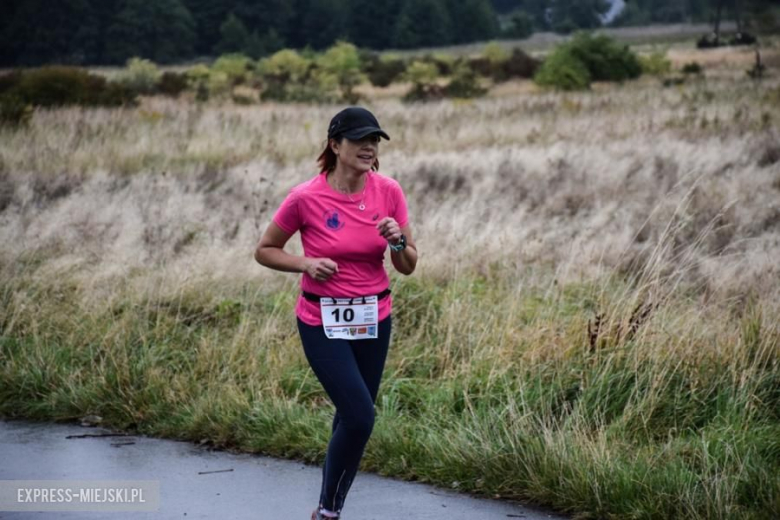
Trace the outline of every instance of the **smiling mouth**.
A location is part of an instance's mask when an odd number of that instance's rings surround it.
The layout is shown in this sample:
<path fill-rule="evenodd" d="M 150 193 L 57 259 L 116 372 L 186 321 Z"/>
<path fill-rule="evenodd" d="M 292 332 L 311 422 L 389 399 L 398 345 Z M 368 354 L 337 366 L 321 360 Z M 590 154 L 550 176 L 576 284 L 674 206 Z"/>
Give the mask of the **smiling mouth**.
<path fill-rule="evenodd" d="M 358 158 L 362 160 L 368 161 L 373 160 L 373 156 L 361 155 L 359 155 Z"/>

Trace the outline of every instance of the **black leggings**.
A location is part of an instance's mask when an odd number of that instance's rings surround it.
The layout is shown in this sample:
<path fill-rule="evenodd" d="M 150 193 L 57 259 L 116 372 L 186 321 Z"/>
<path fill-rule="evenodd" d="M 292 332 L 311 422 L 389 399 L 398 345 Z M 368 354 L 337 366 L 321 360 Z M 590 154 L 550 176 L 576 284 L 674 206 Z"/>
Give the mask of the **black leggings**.
<path fill-rule="evenodd" d="M 364 449 L 373 429 L 375 415 L 374 406 L 387 355 L 392 326 L 391 317 L 387 316 L 378 326 L 378 338 L 358 340 L 328 339 L 325 335 L 322 326 L 311 326 L 298 319 L 298 328 L 308 362 L 336 408 L 332 426 L 332 432 L 323 469 L 323 478 L 319 505 L 331 511 L 340 513 L 353 480 L 357 472 Z"/>

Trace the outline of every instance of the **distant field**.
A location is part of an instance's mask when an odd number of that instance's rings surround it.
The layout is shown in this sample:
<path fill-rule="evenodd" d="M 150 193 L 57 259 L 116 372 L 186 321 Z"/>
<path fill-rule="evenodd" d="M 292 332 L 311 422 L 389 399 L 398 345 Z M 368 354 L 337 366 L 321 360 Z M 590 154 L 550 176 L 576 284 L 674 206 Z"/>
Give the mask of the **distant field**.
<path fill-rule="evenodd" d="M 547 93 L 526 80 L 498 85 L 483 99 L 408 105 L 399 100 L 404 86 L 364 90 L 369 105 L 393 139 L 381 145 L 381 171 L 398 179 L 406 193 L 421 260 L 413 277 L 392 276 L 395 333 L 377 407 L 378 421 L 362 469 L 485 495 L 534 501 L 586 518 L 768 519 L 780 517 L 780 105 L 778 47 L 767 47 L 768 78 L 757 83 L 744 74 L 753 59 L 749 49 L 698 51 L 681 44 L 668 50 L 676 68 L 693 59 L 705 65 L 704 75 L 667 88 L 658 77 L 619 84 L 599 84 L 582 93 Z M 0 132 L 0 415 L 65 421 L 96 413 L 109 426 L 310 461 L 322 461 L 333 411 L 302 355 L 293 317 L 298 277 L 261 268 L 252 260 L 253 247 L 291 186 L 315 175 L 328 120 L 341 106 L 267 103 L 247 106 L 215 101 L 203 104 L 149 97 L 136 108 L 36 110 L 28 128 Z M 296 236 L 289 250 L 302 251 Z"/>
<path fill-rule="evenodd" d="M 596 32 L 605 34 L 627 44 L 634 45 L 688 43 L 694 43 L 699 37 L 712 31 L 712 26 L 707 24 L 675 24 L 640 27 L 608 28 L 602 29 Z M 545 53 L 557 44 L 564 41 L 569 37 L 553 33 L 536 33 L 526 40 L 500 40 L 499 44 L 508 49 L 519 47 L 534 54 L 539 53 Z M 484 43 L 421 49 L 409 51 L 386 51 L 408 56 L 421 55 L 432 52 L 443 52 L 458 55 L 466 55 L 479 54 L 484 46 Z M 735 31 L 736 27 L 733 22 L 727 22 L 722 25 L 723 32 Z"/>

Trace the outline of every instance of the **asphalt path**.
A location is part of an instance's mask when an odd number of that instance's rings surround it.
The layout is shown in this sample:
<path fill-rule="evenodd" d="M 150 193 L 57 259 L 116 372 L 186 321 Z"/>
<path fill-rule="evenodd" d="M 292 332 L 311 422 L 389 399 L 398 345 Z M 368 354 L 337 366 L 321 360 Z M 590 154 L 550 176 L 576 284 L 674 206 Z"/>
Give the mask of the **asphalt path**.
<path fill-rule="evenodd" d="M 76 424 L 40 423 L 12 420 L 0 420 L 0 481 L 37 480 L 60 481 L 154 481 L 159 483 L 159 509 L 149 512 L 8 511 L 8 507 L 0 506 L 0 520 L 155 519 L 308 520 L 318 498 L 321 479 L 321 468 L 303 463 L 249 454 L 215 450 L 191 443 L 138 436 L 108 436 L 117 433 L 100 427 L 86 427 Z M 418 519 L 423 520 L 560 519 L 564 517 L 508 501 L 483 499 L 420 483 L 400 481 L 360 472 L 354 481 L 342 513 L 343 520 L 377 520 Z"/>

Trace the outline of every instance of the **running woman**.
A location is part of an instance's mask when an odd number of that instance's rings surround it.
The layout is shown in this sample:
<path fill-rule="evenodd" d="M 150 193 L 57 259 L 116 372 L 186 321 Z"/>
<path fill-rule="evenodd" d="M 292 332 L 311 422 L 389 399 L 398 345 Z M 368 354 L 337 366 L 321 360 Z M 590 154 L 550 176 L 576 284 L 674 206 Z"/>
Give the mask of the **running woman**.
<path fill-rule="evenodd" d="M 255 259 L 260 264 L 279 271 L 302 273 L 300 294 L 296 306 L 297 324 L 305 355 L 313 371 L 336 408 L 324 466 L 318 507 L 312 513 L 311 520 L 339 518 L 348 492 L 356 474 L 367 442 L 373 430 L 375 415 L 374 405 L 385 364 L 392 328 L 389 278 L 384 266 L 384 255 L 389 246 L 392 264 L 397 271 L 409 276 L 416 268 L 417 252 L 409 224 L 405 196 L 398 182 L 379 173 L 379 146 L 381 138 L 390 139 L 371 112 L 361 107 L 348 107 L 334 116 L 329 124 L 327 145 L 318 159 L 320 174 L 293 188 L 278 209 L 256 248 Z M 284 251 L 284 246 L 295 232 L 301 232 L 304 256 L 295 256 Z"/>

